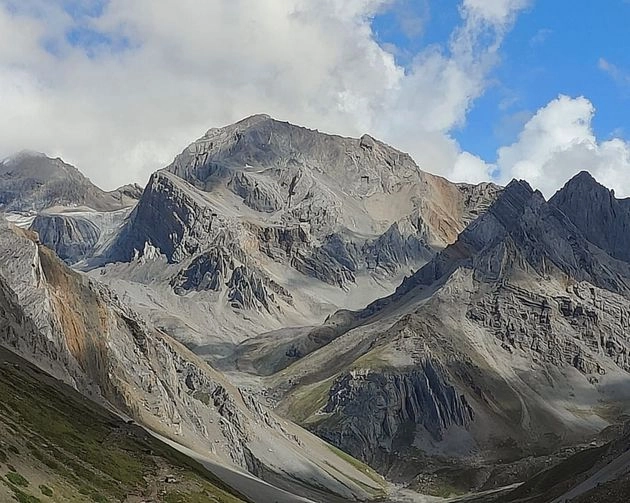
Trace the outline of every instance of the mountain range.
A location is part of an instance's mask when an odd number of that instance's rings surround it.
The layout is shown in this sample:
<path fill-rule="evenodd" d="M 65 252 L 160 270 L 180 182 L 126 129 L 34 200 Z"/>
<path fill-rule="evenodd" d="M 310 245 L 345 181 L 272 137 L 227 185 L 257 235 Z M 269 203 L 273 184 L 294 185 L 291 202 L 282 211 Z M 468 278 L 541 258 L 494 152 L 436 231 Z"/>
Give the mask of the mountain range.
<path fill-rule="evenodd" d="M 411 157 L 367 135 L 357 138 L 333 136 L 259 115 L 208 132 L 183 150 L 171 164 L 153 174 L 145 188 L 129 185 L 108 193 L 96 187 L 74 167 L 39 153 L 22 152 L 0 163 L 0 339 L 7 367 L 52 387 L 43 398 L 31 389 L 26 399 L 58 416 L 68 413 L 50 406 L 51 397 L 102 418 L 108 439 L 133 424 L 134 439 L 146 434 L 163 454 L 142 477 L 124 482 L 95 462 L 82 468 L 96 475 L 89 491 L 111 501 L 128 501 L 111 488 L 116 481 L 142 497 L 171 502 L 155 491 L 160 472 L 194 470 L 195 484 L 174 484 L 173 491 L 206 494 L 220 501 L 420 501 L 467 494 L 470 501 L 626 501 L 627 418 L 630 407 L 630 256 L 627 230 L 630 225 L 630 200 L 620 199 L 583 170 L 548 200 L 521 179 L 504 186 L 457 184 L 422 170 Z M 30 433 L 21 431 L 9 463 L 57 493 L 65 486 L 81 502 L 80 469 L 53 473 L 28 447 L 25 437 L 53 435 L 35 424 Z M 76 457 L 67 437 L 54 437 L 56 449 Z M 35 494 L 8 479 L 7 494 Z M 135 443 L 130 455 L 137 461 L 146 455 Z M 12 428 L 8 411 L 0 427 Z"/>

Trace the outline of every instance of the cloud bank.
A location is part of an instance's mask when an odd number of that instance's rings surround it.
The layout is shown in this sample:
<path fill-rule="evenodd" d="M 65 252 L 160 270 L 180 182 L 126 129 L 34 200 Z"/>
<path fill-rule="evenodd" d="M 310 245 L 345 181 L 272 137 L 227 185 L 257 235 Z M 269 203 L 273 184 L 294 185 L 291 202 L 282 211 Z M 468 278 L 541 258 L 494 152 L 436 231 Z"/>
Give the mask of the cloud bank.
<path fill-rule="evenodd" d="M 462 0 L 459 7 L 460 21 L 444 44 L 425 47 L 403 67 L 396 61 L 393 49 L 378 45 L 372 27 L 372 18 L 405 0 L 219 0 L 211 2 L 192 0 L 0 0 L 0 158 L 21 149 L 40 150 L 73 163 L 105 189 L 133 181 L 144 183 L 151 172 L 169 163 L 178 152 L 209 128 L 228 124 L 254 113 L 267 113 L 280 119 L 334 133 L 356 136 L 368 132 L 412 154 L 423 169 L 460 181 L 476 182 L 493 178 L 504 184 L 513 177 L 525 178 L 549 196 L 573 174 L 585 168 L 619 194 L 629 195 L 623 183 L 629 169 L 630 145 L 621 139 L 599 141 L 592 132 L 593 105 L 585 98 L 560 96 L 539 110 L 526 123 L 516 142 L 498 150 L 496 163 L 489 163 L 470 152 L 463 152 L 450 133 L 465 124 L 467 113 L 487 86 L 490 73 L 499 61 L 501 42 L 529 0 Z M 599 68 L 618 76 L 618 69 L 602 59 Z"/>
<path fill-rule="evenodd" d="M 223 0 L 208 2 L 194 0 L 90 0 L 0 0 L 0 113 L 3 118 L 0 134 L 0 157 L 23 148 L 39 150 L 72 161 L 98 184 L 108 188 L 134 180 L 144 182 L 150 172 L 169 163 L 175 154 L 209 128 L 226 124 L 260 111 L 281 119 L 348 136 L 369 132 L 412 154 L 424 169 L 448 176 L 457 175 L 473 156 L 463 153 L 448 132 L 464 123 L 468 109 L 484 91 L 488 74 L 497 62 L 500 44 L 525 0 L 463 0 L 460 6 L 460 22 L 444 45 L 423 48 L 405 68 L 375 40 L 370 21 L 378 13 L 395 6 L 396 0 Z M 464 169 L 460 179 L 487 178 L 487 173 L 468 174 Z"/>

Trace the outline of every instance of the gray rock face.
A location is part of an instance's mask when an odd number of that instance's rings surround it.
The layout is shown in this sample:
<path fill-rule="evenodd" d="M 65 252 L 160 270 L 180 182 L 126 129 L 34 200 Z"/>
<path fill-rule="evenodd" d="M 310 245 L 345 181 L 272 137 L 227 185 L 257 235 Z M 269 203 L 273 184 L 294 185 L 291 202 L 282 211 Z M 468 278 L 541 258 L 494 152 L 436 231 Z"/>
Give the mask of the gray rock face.
<path fill-rule="evenodd" d="M 337 427 L 332 427 L 325 419 L 313 430 L 333 444 L 342 446 L 355 457 L 373 463 L 379 449 L 388 452 L 405 447 L 412 443 L 417 429 L 426 430 L 435 441 L 440 442 L 451 425 L 467 428 L 474 417 L 474 413 L 463 395 L 459 394 L 445 379 L 439 365 L 428 360 L 407 372 L 392 372 L 367 370 L 351 372 L 338 378 L 332 386 L 323 413 L 340 415 L 346 419 Z"/>
<path fill-rule="evenodd" d="M 624 299 L 607 292 L 590 288 L 584 283 L 578 283 L 568 288 L 567 295 L 550 296 L 540 295 L 509 285 L 498 288 L 469 307 L 466 316 L 492 334 L 501 342 L 502 348 L 511 353 L 519 350 L 534 353 L 537 358 L 554 366 L 560 367 L 569 365 L 586 375 L 594 382 L 607 371 L 600 359 L 604 357 L 624 371 L 629 373 L 628 358 L 630 343 L 623 334 L 629 329 L 628 304 Z M 567 338 L 566 333 L 572 334 Z"/>
<path fill-rule="evenodd" d="M 58 158 L 52 159 L 43 154 L 32 152 L 21 152 L 0 162 L 0 210 L 12 221 L 23 227 L 29 227 L 40 235 L 42 242 L 53 250 L 68 264 L 74 264 L 88 258 L 100 251 L 100 247 L 117 231 L 128 212 L 141 196 L 142 188 L 137 185 L 127 185 L 111 192 L 105 192 L 94 185 L 75 168 Z"/>
<path fill-rule="evenodd" d="M 390 292 L 402 271 L 416 270 L 456 236 L 463 226 L 497 196 L 499 188 L 489 183 L 478 186 L 457 185 L 421 171 L 409 156 L 367 136 L 355 139 L 328 135 L 258 115 L 224 128 L 212 129 L 182 152 L 170 166 L 154 174 L 124 228 L 95 265 L 133 262 L 148 253 L 152 257 L 163 256 L 176 271 L 171 277 L 171 285 L 181 297 L 188 292 L 207 292 L 208 298 L 224 303 L 228 309 L 274 312 L 275 329 L 286 319 L 320 320 L 344 299 L 337 291 L 354 291 L 366 283 L 378 286 L 373 293 L 361 292 L 371 301 L 379 290 Z M 226 290 L 226 296 L 213 295 Z"/>
<path fill-rule="evenodd" d="M 244 309 L 254 309 L 263 307 L 266 311 L 270 312 L 272 303 L 276 300 L 272 288 L 278 292 L 282 292 L 288 297 L 290 296 L 278 285 L 262 277 L 244 266 L 239 266 L 234 269 L 230 279 L 227 284 L 228 290 L 228 299 L 233 307 Z"/>
<path fill-rule="evenodd" d="M 231 256 L 219 247 L 215 247 L 199 255 L 191 262 L 189 266 L 178 273 L 171 283 L 177 294 L 184 294 L 192 290 L 200 291 L 207 290 L 220 291 L 227 281 L 231 271 L 235 269 L 236 265 Z"/>
<path fill-rule="evenodd" d="M 131 205 L 139 194 L 137 187 L 129 186 L 117 191 L 105 192 L 94 185 L 75 168 L 58 158 L 53 159 L 39 153 L 23 151 L 0 162 L 0 210 L 18 212 L 38 211 L 55 206 L 86 206 L 98 211 L 108 211 Z"/>
<path fill-rule="evenodd" d="M 353 195 L 364 194 L 376 191 L 395 192 L 404 182 L 421 176 L 421 172 L 409 156 L 390 148 L 366 135 L 360 139 L 354 139 L 328 135 L 275 120 L 267 116 L 257 115 L 223 128 L 210 130 L 200 139 L 178 156 L 168 170 L 186 180 L 209 189 L 215 178 L 230 175 L 230 170 L 251 166 L 255 168 L 272 169 L 270 176 L 260 178 L 269 180 L 269 188 L 273 179 L 281 188 L 286 186 L 285 199 L 292 195 L 294 204 L 308 198 L 307 187 L 300 188 L 300 184 L 311 185 L 317 176 L 309 176 L 311 171 L 333 177 Z"/>
<path fill-rule="evenodd" d="M 397 271 L 402 264 L 407 265 L 417 264 L 424 260 L 429 261 L 435 253 L 427 244 L 422 227 L 422 223 L 418 221 L 411 223 L 411 229 L 401 231 L 399 224 L 395 223 L 382 235 L 375 240 L 366 244 L 362 250 L 367 259 L 369 269 L 385 271 L 392 273 Z"/>
<path fill-rule="evenodd" d="M 142 252 L 147 244 L 157 248 L 171 262 L 179 262 L 202 251 L 205 243 L 219 245 L 230 242 L 232 237 L 226 233 L 226 226 L 220 224 L 221 217 L 208 205 L 202 199 L 196 198 L 193 191 L 172 175 L 161 171 L 152 175 L 140 201 L 133 211 L 127 224 L 122 230 L 108 253 L 108 260 L 128 261 Z"/>
<path fill-rule="evenodd" d="M 476 479 L 461 486 L 462 490 L 491 482 L 487 475 L 498 465 L 516 481 L 519 473 L 510 461 L 551 452 L 585 440 L 620 417 L 600 412 L 602 404 L 616 404 L 620 412 L 630 410 L 630 384 L 628 322 L 630 303 L 630 266 L 593 243 L 567 214 L 522 181 L 513 181 L 504 189 L 493 205 L 462 232 L 457 240 L 401 284 L 395 293 L 357 312 L 339 312 L 323 326 L 300 335 L 300 341 L 320 341 L 290 360 L 290 364 L 268 380 L 274 384 L 268 395 L 279 401 L 279 410 L 300 420 L 314 431 L 386 472 L 404 466 L 408 477 L 427 472 L 426 464 L 437 467 L 434 475 L 440 479 L 441 468 L 452 465 L 474 471 Z M 419 412 L 410 424 L 407 406 L 411 396 L 419 397 L 411 410 Z M 426 375 L 428 360 L 439 377 L 440 385 Z M 602 212 L 599 199 L 594 199 L 594 212 Z M 604 217 L 594 215 L 592 221 L 603 221 Z M 463 483 L 447 477 L 448 484 Z M 614 241 L 609 235 L 600 245 Z M 413 436 L 405 425 L 413 424 Z M 418 389 L 418 381 L 428 385 Z"/>
<path fill-rule="evenodd" d="M 309 222 L 311 235 L 319 239 L 344 228 L 375 231 L 376 224 L 371 212 L 389 213 L 392 209 L 399 215 L 384 218 L 390 225 L 416 211 L 416 216 L 426 220 L 427 242 L 446 244 L 463 225 L 494 201 L 499 188 L 491 184 L 476 186 L 456 185 L 421 171 L 408 154 L 402 153 L 366 135 L 359 139 L 328 135 L 259 115 L 220 129 L 212 129 L 181 153 L 166 170 L 210 193 L 223 184 L 240 197 L 248 207 L 263 213 L 282 213 L 276 217 L 283 222 Z M 408 205 L 408 209 L 389 208 L 385 211 L 379 207 L 395 194 L 403 198 L 391 206 Z M 450 198 L 435 205 L 435 199 Z"/>
<path fill-rule="evenodd" d="M 563 212 L 559 211 L 554 205 L 547 203 L 538 191 L 534 192 L 525 181 L 512 181 L 489 210 L 465 229 L 454 244 L 448 247 L 417 273 L 404 281 L 393 296 L 368 307 L 366 315 L 397 298 L 405 295 L 419 286 L 426 286 L 452 273 L 459 267 L 473 268 L 476 278 L 486 281 L 500 281 L 518 268 L 524 267 L 544 277 L 555 271 L 561 272 L 576 281 L 587 281 L 601 288 L 621 293 L 628 293 L 629 287 L 630 269 L 626 263 L 614 259 L 590 242 Z"/>
<path fill-rule="evenodd" d="M 125 202 L 126 200 L 131 201 L 137 201 L 141 198 L 143 191 L 143 187 L 136 183 L 131 184 L 127 184 L 118 188 L 110 193 L 116 195 L 121 202 L 121 204 L 126 205 Z"/>
<path fill-rule="evenodd" d="M 589 241 L 604 250 L 612 256 L 626 262 L 630 261 L 630 199 L 618 199 L 614 197 L 614 192 L 601 185 L 587 172 L 583 171 L 570 180 L 567 184 L 552 197 L 549 202 L 563 212 L 583 234 Z"/>
<path fill-rule="evenodd" d="M 61 259 L 71 264 L 92 256 L 101 235 L 101 230 L 92 222 L 85 218 L 60 215 L 39 214 L 34 220 L 30 228 L 37 233 L 42 243 L 56 252 Z"/>

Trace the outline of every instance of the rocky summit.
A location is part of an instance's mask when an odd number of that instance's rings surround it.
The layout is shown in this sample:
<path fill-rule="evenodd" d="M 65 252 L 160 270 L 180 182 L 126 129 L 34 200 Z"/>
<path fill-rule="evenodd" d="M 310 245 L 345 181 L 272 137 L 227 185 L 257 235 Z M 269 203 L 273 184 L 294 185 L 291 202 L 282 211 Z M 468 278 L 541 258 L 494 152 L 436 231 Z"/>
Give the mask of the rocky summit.
<path fill-rule="evenodd" d="M 522 179 L 506 185 L 453 183 L 422 170 L 411 157 L 370 136 L 347 139 L 257 115 L 225 127 L 210 129 L 149 179 L 145 189 L 132 185 L 105 193 L 64 161 L 25 151 L 1 162 L 0 178 L 0 379 L 6 386 L 0 413 L 0 430 L 18 432 L 11 441 L 0 441 L 0 460 L 25 471 L 54 494 L 89 495 L 95 501 L 122 501 L 130 493 L 149 500 L 163 484 L 169 501 L 337 502 L 350 501 L 424 502 L 465 495 L 466 501 L 622 501 L 627 494 L 628 416 L 630 409 L 630 257 L 627 244 L 630 205 L 582 171 L 548 201 Z M 98 461 L 91 437 L 79 445 L 68 432 L 86 431 L 87 417 L 104 453 L 129 467 L 128 476 Z M 0 495 L 19 498 L 33 496 L 14 474 L 0 488 Z M 26 402 L 45 412 L 46 425 L 25 415 Z M 49 457 L 63 455 L 69 469 L 51 468 Z M 27 383 L 21 396 L 14 383 Z"/>
<path fill-rule="evenodd" d="M 95 186 L 74 167 L 57 158 L 53 159 L 41 153 L 24 151 L 0 162 L 0 207 L 6 218 L 17 225 L 35 230 L 43 243 L 52 249 L 67 263 L 73 264 L 93 256 L 120 226 L 142 193 L 141 187 L 131 184 L 110 192 L 106 192 Z"/>
<path fill-rule="evenodd" d="M 453 241 L 462 229 L 492 202 L 501 189 L 493 184 L 458 185 L 422 171 L 409 156 L 367 136 L 357 139 L 328 135 L 263 116 L 255 116 L 221 129 L 212 129 L 177 156 L 172 164 L 153 174 L 143 194 L 124 227 L 100 256 L 95 256 L 89 268 L 100 268 L 101 279 L 128 291 L 131 298 L 138 297 L 137 289 L 152 290 L 153 305 L 142 300 L 142 310 L 156 322 L 169 327 L 211 357 L 225 356 L 227 347 L 259 334 L 288 327 L 318 324 L 339 308 L 358 308 L 393 290 L 402 277 L 427 263 L 434 253 Z"/>

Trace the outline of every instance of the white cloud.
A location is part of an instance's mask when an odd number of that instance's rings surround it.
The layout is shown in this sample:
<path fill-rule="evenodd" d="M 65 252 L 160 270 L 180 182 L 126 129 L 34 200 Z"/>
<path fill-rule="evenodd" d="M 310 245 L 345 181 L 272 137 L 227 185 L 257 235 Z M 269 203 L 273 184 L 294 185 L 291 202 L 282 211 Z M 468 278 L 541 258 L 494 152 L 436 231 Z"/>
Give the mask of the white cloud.
<path fill-rule="evenodd" d="M 497 50 L 516 13 L 526 5 L 524 0 L 462 0 L 462 21 L 446 47 L 429 47 L 417 55 L 407 70 L 397 65 L 392 54 L 377 44 L 371 29 L 371 17 L 396 0 L 220 0 L 209 2 L 194 0 L 109 0 L 98 17 L 70 16 L 62 8 L 63 0 L 0 0 L 0 138 L 0 157 L 22 148 L 41 150 L 74 163 L 106 189 L 133 180 L 144 182 L 150 172 L 168 163 L 178 151 L 209 128 L 227 124 L 259 111 L 325 131 L 354 135 L 369 132 L 411 153 L 425 169 L 449 176 L 460 173 L 467 157 L 454 168 L 461 151 L 448 132 L 462 123 L 474 100 L 484 91 L 486 76 L 498 59 Z M 65 37 L 68 29 L 92 30 L 109 39 L 111 44 L 93 44 L 90 48 L 72 46 Z"/>
<path fill-rule="evenodd" d="M 598 68 L 609 75 L 617 84 L 623 88 L 628 88 L 630 85 L 630 74 L 604 58 L 600 58 L 598 61 Z"/>
<path fill-rule="evenodd" d="M 479 157 L 467 152 L 463 152 L 458 155 L 451 175 L 453 179 L 463 182 L 472 183 L 476 184 L 484 181 L 488 181 L 492 179 L 492 172 L 494 168 Z"/>
<path fill-rule="evenodd" d="M 588 170 L 601 183 L 614 190 L 618 196 L 630 196 L 626 181 L 630 170 L 630 144 L 620 139 L 598 141 L 593 131 L 592 124 L 595 108 L 589 100 L 583 97 L 573 98 L 561 95 L 536 113 L 525 125 L 517 140 L 514 144 L 499 149 L 497 163 L 500 174 L 500 181 L 505 184 L 512 178 L 520 178 L 528 180 L 534 188 L 539 188 L 548 198 L 570 178 L 581 170 Z"/>
<path fill-rule="evenodd" d="M 529 0 L 464 0 L 463 5 L 464 9 L 471 15 L 479 18 L 489 23 L 500 26 L 506 27 L 513 22 L 517 13 L 529 5 Z"/>

